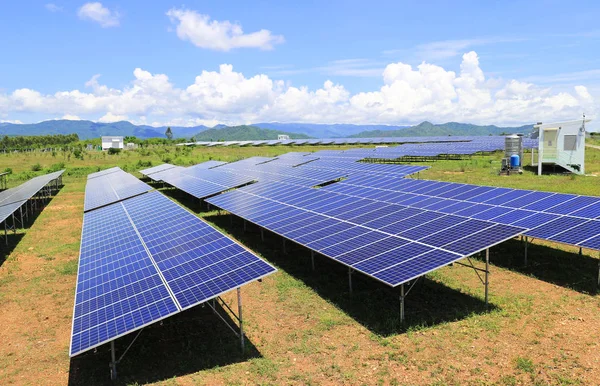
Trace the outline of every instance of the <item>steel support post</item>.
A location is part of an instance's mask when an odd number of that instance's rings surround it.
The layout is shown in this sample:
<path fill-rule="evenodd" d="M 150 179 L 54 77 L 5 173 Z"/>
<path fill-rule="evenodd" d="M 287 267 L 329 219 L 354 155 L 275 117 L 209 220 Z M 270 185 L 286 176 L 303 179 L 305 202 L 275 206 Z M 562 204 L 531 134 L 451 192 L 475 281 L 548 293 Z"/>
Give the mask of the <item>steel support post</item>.
<path fill-rule="evenodd" d="M 117 371 L 116 366 L 117 366 L 115 350 L 114 340 L 112 341 L 111 342 L 111 359 L 110 368 L 111 376 L 111 380 L 116 380 L 117 376 Z"/>
<path fill-rule="evenodd" d="M 242 307 L 241 289 L 238 286 L 237 290 L 238 310 L 238 316 L 240 331 L 240 336 L 241 348 L 243 354 L 245 350 L 245 342 L 243 326 Z"/>
<path fill-rule="evenodd" d="M 13 231 L 15 235 L 16 233 L 16 225 L 14 213 L 13 211 L 12 215 L 12 219 Z"/>
<path fill-rule="evenodd" d="M 527 236 L 525 236 L 524 241 L 524 265 L 527 266 L 528 262 L 528 240 Z"/>
<path fill-rule="evenodd" d="M 580 247 L 579 250 L 579 256 L 582 256 L 582 247 Z"/>
<path fill-rule="evenodd" d="M 405 300 L 405 289 L 404 284 L 401 284 L 400 289 L 401 294 L 400 295 L 400 322 L 404 324 L 405 318 L 404 304 Z"/>
<path fill-rule="evenodd" d="M 243 231 L 246 232 L 247 228 L 247 221 L 245 220 L 243 220 Z"/>
<path fill-rule="evenodd" d="M 5 242 L 7 246 L 8 244 L 7 227 L 6 220 L 5 218 L 4 224 Z"/>
<path fill-rule="evenodd" d="M 352 273 L 353 271 L 350 267 L 348 270 L 349 292 L 351 295 L 353 291 L 352 282 Z"/>
<path fill-rule="evenodd" d="M 485 284 L 484 282 L 485 288 L 485 303 L 486 309 L 489 305 L 488 297 L 489 283 L 489 249 L 490 248 L 486 249 L 485 262 Z"/>
<path fill-rule="evenodd" d="M 282 242 L 283 252 L 285 254 L 287 254 L 286 241 L 286 239 L 284 238 L 282 238 Z"/>
<path fill-rule="evenodd" d="M 22 206 L 18 209 L 20 210 L 21 226 L 23 228 L 24 228 L 23 215 L 23 211 Z"/>

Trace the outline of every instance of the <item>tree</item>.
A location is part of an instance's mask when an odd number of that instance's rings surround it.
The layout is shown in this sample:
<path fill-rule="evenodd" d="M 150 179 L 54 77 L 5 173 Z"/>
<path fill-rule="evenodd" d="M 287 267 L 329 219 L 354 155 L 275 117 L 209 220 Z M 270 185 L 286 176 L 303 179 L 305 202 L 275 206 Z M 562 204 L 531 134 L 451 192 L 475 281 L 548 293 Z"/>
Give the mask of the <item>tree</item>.
<path fill-rule="evenodd" d="M 166 137 L 170 140 L 173 138 L 173 134 L 170 127 L 171 126 L 167 127 L 167 129 L 165 133 Z"/>

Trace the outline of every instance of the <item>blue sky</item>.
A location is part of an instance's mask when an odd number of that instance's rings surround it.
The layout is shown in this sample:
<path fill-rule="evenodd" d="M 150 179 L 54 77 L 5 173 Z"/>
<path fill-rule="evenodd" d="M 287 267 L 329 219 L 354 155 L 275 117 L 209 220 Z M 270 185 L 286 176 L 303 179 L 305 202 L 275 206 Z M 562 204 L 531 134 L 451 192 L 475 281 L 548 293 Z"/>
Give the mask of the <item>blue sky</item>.
<path fill-rule="evenodd" d="M 0 121 L 34 122 L 64 117 L 107 121 L 125 119 L 138 123 L 157 124 L 244 123 L 264 121 L 408 124 L 427 119 L 436 122 L 451 120 L 480 123 L 513 124 L 578 118 L 582 112 L 595 116 L 600 96 L 600 27 L 596 27 L 600 11 L 598 2 L 530 1 L 368 1 L 260 1 L 198 1 L 187 3 L 132 1 L 104 1 L 99 3 L 80 1 L 0 2 Z"/>

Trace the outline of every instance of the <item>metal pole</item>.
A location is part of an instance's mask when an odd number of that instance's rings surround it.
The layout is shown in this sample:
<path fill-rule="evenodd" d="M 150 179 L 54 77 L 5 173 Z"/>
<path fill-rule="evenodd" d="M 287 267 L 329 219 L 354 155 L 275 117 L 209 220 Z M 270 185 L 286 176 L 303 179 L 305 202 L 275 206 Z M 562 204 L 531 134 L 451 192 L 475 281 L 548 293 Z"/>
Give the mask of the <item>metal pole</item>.
<path fill-rule="evenodd" d="M 485 302 L 486 308 L 487 308 L 489 304 L 488 299 L 488 292 L 489 282 L 488 278 L 489 274 L 489 249 L 490 248 L 486 249 L 486 255 L 485 260 L 486 258 L 485 265 Z"/>
<path fill-rule="evenodd" d="M 14 234 L 16 234 L 16 224 L 15 220 L 14 211 L 12 214 L 12 218 L 13 230 Z"/>
<path fill-rule="evenodd" d="M 524 265 L 527 266 L 528 262 L 528 254 L 527 256 L 528 250 L 528 239 L 526 236 L 524 239 L 525 244 L 524 253 Z"/>
<path fill-rule="evenodd" d="M 243 230 L 245 233 L 247 228 L 247 224 L 246 220 L 244 220 L 243 225 Z"/>
<path fill-rule="evenodd" d="M 110 365 L 111 375 L 111 380 L 115 381 L 117 377 L 117 373 L 116 364 L 117 366 L 116 359 L 115 348 L 114 344 L 114 340 L 112 341 L 111 342 L 111 361 Z"/>
<path fill-rule="evenodd" d="M 8 244 L 7 228 L 6 220 L 4 222 L 5 238 L 5 242 L 7 246 Z"/>
<path fill-rule="evenodd" d="M 24 228 L 23 217 L 23 213 L 22 206 L 18 209 L 20 210 L 21 226 L 23 228 Z"/>
<path fill-rule="evenodd" d="M 312 269 L 314 272 L 315 268 L 314 256 L 314 252 L 312 249 L 311 251 L 311 263 Z"/>
<path fill-rule="evenodd" d="M 580 247 L 579 250 L 579 256 L 582 256 L 582 247 Z"/>
<path fill-rule="evenodd" d="M 352 270 L 350 267 L 348 270 L 349 289 L 349 293 L 352 294 L 353 290 L 352 285 Z"/>
<path fill-rule="evenodd" d="M 286 243 L 286 239 L 284 238 L 283 237 L 282 242 L 283 250 L 284 254 L 287 254 Z"/>
<path fill-rule="evenodd" d="M 238 286 L 237 290 L 238 308 L 238 316 L 240 328 L 240 336 L 242 353 L 244 353 L 245 349 L 245 343 L 243 327 L 242 307 L 241 292 L 240 288 Z"/>
<path fill-rule="evenodd" d="M 401 323 L 404 323 L 405 319 L 405 315 L 404 306 L 405 299 L 404 284 L 401 284 L 400 291 L 401 291 L 400 300 L 400 319 Z"/>

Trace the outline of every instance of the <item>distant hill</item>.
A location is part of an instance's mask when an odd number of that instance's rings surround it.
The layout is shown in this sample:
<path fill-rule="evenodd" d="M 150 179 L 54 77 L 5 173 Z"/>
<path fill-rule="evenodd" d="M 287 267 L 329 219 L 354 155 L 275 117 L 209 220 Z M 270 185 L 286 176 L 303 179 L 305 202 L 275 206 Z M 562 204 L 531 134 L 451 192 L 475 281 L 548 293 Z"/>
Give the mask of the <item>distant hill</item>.
<path fill-rule="evenodd" d="M 290 139 L 301 139 L 310 138 L 309 136 L 304 134 L 292 133 L 279 130 L 264 129 L 256 126 L 243 125 L 237 126 L 207 129 L 193 136 L 196 141 L 234 141 L 257 140 L 273 140 L 278 138 L 278 135 L 283 134 L 289 135 Z"/>
<path fill-rule="evenodd" d="M 527 134 L 533 130 L 533 125 L 527 125 L 516 127 L 500 127 L 493 125 L 487 125 L 483 126 L 471 124 L 452 122 L 441 124 L 435 124 L 425 121 L 417 125 L 406 128 L 396 129 L 364 131 L 351 136 L 358 138 L 385 137 L 399 137 L 422 136 L 482 136 L 521 133 Z"/>
<path fill-rule="evenodd" d="M 405 128 L 410 126 L 367 125 L 341 124 L 318 124 L 296 123 L 254 123 L 253 126 L 257 126 L 261 128 L 276 130 L 281 130 L 291 132 L 303 133 L 315 138 L 325 138 L 348 137 L 365 131 L 384 130 L 397 130 Z"/>
<path fill-rule="evenodd" d="M 411 126 L 363 125 L 341 124 L 270 123 L 259 123 L 246 126 L 236 126 L 230 127 L 220 124 L 211 128 L 202 125 L 191 127 L 170 126 L 175 138 L 188 139 L 194 136 L 198 140 L 219 139 L 240 140 L 276 139 L 278 134 L 287 134 L 294 138 L 377 137 L 413 136 L 480 135 L 498 135 L 502 133 L 529 133 L 532 129 L 532 125 L 516 127 L 499 127 L 491 125 L 485 126 L 452 122 L 443 124 L 435 124 L 425 121 L 418 125 Z M 77 134 L 81 140 L 96 138 L 106 135 L 134 136 L 141 139 L 154 138 L 165 138 L 166 126 L 158 127 L 143 125 L 135 125 L 127 121 L 104 123 L 82 120 L 78 121 L 68 120 L 52 120 L 33 124 L 22 124 L 0 123 L 0 136 L 28 135 Z"/>
<path fill-rule="evenodd" d="M 84 139 L 97 138 L 104 135 L 135 136 L 142 139 L 158 137 L 165 137 L 166 126 L 162 127 L 155 127 L 143 125 L 138 126 L 126 121 L 110 123 L 104 123 L 81 120 L 77 121 L 71 120 L 51 120 L 33 124 L 22 124 L 0 123 L 0 135 L 32 135 L 71 134 L 76 133 L 80 139 Z M 209 128 L 205 126 L 185 127 L 176 127 L 172 126 L 171 128 L 175 138 L 189 138 L 200 131 Z"/>

